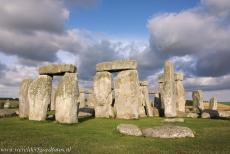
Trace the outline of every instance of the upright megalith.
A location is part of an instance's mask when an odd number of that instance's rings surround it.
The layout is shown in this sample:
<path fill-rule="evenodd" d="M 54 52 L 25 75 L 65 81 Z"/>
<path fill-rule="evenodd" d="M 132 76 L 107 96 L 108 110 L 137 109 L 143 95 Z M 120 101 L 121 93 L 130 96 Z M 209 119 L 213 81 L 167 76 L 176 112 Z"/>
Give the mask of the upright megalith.
<path fill-rule="evenodd" d="M 119 72 L 115 80 L 115 107 L 117 118 L 126 119 L 137 119 L 139 116 L 139 107 L 141 99 L 140 98 L 140 92 L 138 75 L 137 70 L 125 70 L 127 71 L 123 71 Z"/>
<path fill-rule="evenodd" d="M 76 66 L 71 64 L 48 64 L 50 65 L 43 66 L 39 68 L 39 74 L 42 75 L 51 75 L 49 76 L 58 75 L 63 75 L 67 72 L 71 73 L 75 73 L 77 70 Z"/>
<path fill-rule="evenodd" d="M 29 107 L 28 92 L 30 86 L 33 80 L 31 79 L 26 79 L 22 81 L 20 86 L 19 97 L 19 117 L 22 118 L 28 118 L 29 114 Z"/>
<path fill-rule="evenodd" d="M 182 82 L 183 80 L 183 73 L 175 73 L 175 89 L 176 101 L 177 111 L 181 112 L 185 112 L 185 92 L 184 87 Z"/>
<path fill-rule="evenodd" d="M 112 75 L 110 72 L 106 72 L 106 71 L 104 72 L 97 72 L 94 78 L 93 95 L 94 93 L 95 103 L 95 116 L 98 117 L 105 117 L 107 118 L 116 116 L 114 114 L 114 113 L 112 105 Z"/>
<path fill-rule="evenodd" d="M 67 71 L 59 83 L 57 89 L 55 97 L 56 105 L 55 117 L 57 122 L 63 123 L 67 123 L 69 124 L 78 122 L 77 114 L 78 110 L 78 104 L 77 102 L 79 95 L 78 81 L 77 74 L 75 73 L 68 73 Z"/>
<path fill-rule="evenodd" d="M 196 111 L 200 111 L 204 110 L 203 99 L 203 92 L 200 90 L 196 90 L 198 91 L 193 91 L 192 95 L 193 101 L 193 109 Z"/>
<path fill-rule="evenodd" d="M 217 110 L 217 105 L 218 105 L 216 97 L 212 97 L 209 102 L 209 109 L 213 110 Z"/>
<path fill-rule="evenodd" d="M 140 82 L 141 93 L 142 99 L 142 104 L 144 104 L 147 114 L 149 117 L 153 117 L 153 108 L 150 101 L 149 96 L 148 82 L 147 81 L 144 81 Z"/>
<path fill-rule="evenodd" d="M 46 118 L 48 106 L 50 104 L 51 98 L 52 81 L 52 77 L 51 77 L 47 75 L 40 75 L 30 84 L 29 89 L 28 95 L 29 103 L 29 120 L 34 120 L 38 121 L 45 120 Z"/>
<path fill-rule="evenodd" d="M 164 115 L 167 117 L 175 117 L 177 115 L 176 108 L 175 94 L 174 73 L 174 67 L 172 62 L 168 61 L 166 61 L 164 65 L 164 81 L 163 86 L 162 101 L 164 104 Z"/>
<path fill-rule="evenodd" d="M 164 109 L 164 104 L 162 100 L 162 96 L 164 89 L 163 91 L 164 80 L 164 76 L 162 75 L 161 74 L 158 78 L 158 86 L 156 94 L 155 92 L 155 96 L 157 103 L 158 107 L 161 107 L 159 108 Z"/>
<path fill-rule="evenodd" d="M 82 89 L 80 89 L 79 92 L 80 93 L 78 98 L 79 108 L 82 108 L 86 106 L 86 98 L 85 91 Z"/>
<path fill-rule="evenodd" d="M 51 95 L 51 99 L 50 110 L 53 111 L 55 110 L 55 106 L 56 104 L 55 100 L 56 88 L 53 87 L 52 90 Z"/>

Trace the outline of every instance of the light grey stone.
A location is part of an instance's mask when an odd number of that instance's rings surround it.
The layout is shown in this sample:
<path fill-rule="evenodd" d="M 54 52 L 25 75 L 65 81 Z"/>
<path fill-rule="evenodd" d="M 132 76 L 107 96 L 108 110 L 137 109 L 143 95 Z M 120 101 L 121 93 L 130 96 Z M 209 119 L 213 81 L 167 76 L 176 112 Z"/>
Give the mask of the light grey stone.
<path fill-rule="evenodd" d="M 39 74 L 42 75 L 63 75 L 67 72 L 71 73 L 75 73 L 77 70 L 76 66 L 71 64 L 48 64 L 50 65 L 43 66 L 39 68 Z"/>
<path fill-rule="evenodd" d="M 79 107 L 81 108 L 86 107 L 86 99 L 85 92 L 84 91 L 80 91 L 80 94 L 78 98 L 78 102 L 80 103 Z"/>
<path fill-rule="evenodd" d="M 142 100 L 141 98 L 142 102 L 142 103 L 145 107 L 147 112 L 147 114 L 149 117 L 153 117 L 153 108 L 149 99 L 149 93 L 148 86 L 147 88 L 148 83 L 146 80 L 144 85 L 143 83 L 145 82 L 143 80 L 141 85 L 141 82 L 140 84 L 141 94 Z"/>
<path fill-rule="evenodd" d="M 149 137 L 166 138 L 178 138 L 191 137 L 195 137 L 193 132 L 190 128 L 186 127 L 178 126 L 171 126 L 165 125 L 167 126 L 162 126 L 151 128 L 142 129 L 142 132 L 144 136 Z"/>
<path fill-rule="evenodd" d="M 139 82 L 137 70 L 125 70 L 127 71 L 123 71 L 119 72 L 116 78 L 115 83 L 115 105 L 114 105 L 116 112 L 117 118 L 126 119 L 138 119 L 139 117 L 139 110 L 141 101 L 141 97 L 140 96 L 141 92 L 139 86 Z"/>
<path fill-rule="evenodd" d="M 190 118 L 198 118 L 200 116 L 196 113 L 193 113 L 191 112 L 187 114 L 187 117 Z"/>
<path fill-rule="evenodd" d="M 163 120 L 165 121 L 163 122 L 184 122 L 184 119 L 182 118 L 169 118 L 171 119 L 168 118 Z"/>
<path fill-rule="evenodd" d="M 219 117 L 224 118 L 230 118 L 230 111 L 218 111 L 219 115 Z"/>
<path fill-rule="evenodd" d="M 33 80 L 31 79 L 26 79 L 22 81 L 20 86 L 19 97 L 19 117 L 22 118 L 28 118 L 29 116 L 29 106 L 28 93 L 29 87 L 31 84 Z"/>
<path fill-rule="evenodd" d="M 203 118 L 207 119 L 211 118 L 210 114 L 206 112 L 204 112 L 201 114 L 201 118 Z"/>
<path fill-rule="evenodd" d="M 7 100 L 6 101 L 4 104 L 4 109 L 9 109 L 10 107 L 10 102 L 11 101 Z"/>
<path fill-rule="evenodd" d="M 174 75 L 174 67 L 172 62 L 168 61 L 166 61 L 164 65 L 164 79 L 163 88 L 162 97 L 162 101 L 164 104 L 164 113 L 165 117 L 176 117 L 177 115 L 176 109 L 175 92 Z"/>
<path fill-rule="evenodd" d="M 56 101 L 55 103 L 56 96 L 55 98 L 56 91 L 57 89 L 53 87 L 52 90 L 51 95 L 51 99 L 50 110 L 52 111 L 56 110 L 55 109 Z"/>
<path fill-rule="evenodd" d="M 78 81 L 77 74 L 75 73 L 65 73 L 65 74 L 59 83 L 57 88 L 55 96 L 56 106 L 55 116 L 57 121 L 60 123 L 68 123 L 66 124 L 77 123 L 78 121 L 77 113 L 78 111 L 78 104 L 77 102 L 79 95 Z"/>
<path fill-rule="evenodd" d="M 185 92 L 184 87 L 182 82 L 183 80 L 183 73 L 175 73 L 175 91 L 176 103 L 177 111 L 181 112 L 185 112 L 185 101 L 186 103 L 185 96 Z"/>
<path fill-rule="evenodd" d="M 200 111 L 204 110 L 203 99 L 203 92 L 200 90 L 196 90 L 198 91 L 193 91 L 192 95 L 193 101 L 193 106 L 195 110 L 202 110 Z"/>
<path fill-rule="evenodd" d="M 122 134 L 134 136 L 142 136 L 142 132 L 140 128 L 138 126 L 131 124 L 119 124 L 117 127 L 118 132 Z"/>
<path fill-rule="evenodd" d="M 213 110 L 217 110 L 217 107 L 218 105 L 216 97 L 212 97 L 209 102 L 209 109 Z"/>
<path fill-rule="evenodd" d="M 116 60 L 118 61 L 113 61 L 100 63 L 96 65 L 96 71 L 99 72 L 104 71 L 108 71 L 115 72 L 125 70 L 136 70 L 137 68 L 137 61 L 133 60 Z"/>
<path fill-rule="evenodd" d="M 114 111 L 112 107 L 112 74 L 108 72 L 97 72 L 95 76 L 94 81 L 93 92 L 95 100 L 95 116 L 98 117 L 104 117 L 106 118 L 113 117 L 115 116 Z"/>
<path fill-rule="evenodd" d="M 29 120 L 33 120 L 38 121 L 46 120 L 46 116 L 49 103 L 50 105 L 51 97 L 52 81 L 52 77 L 51 77 L 47 75 L 40 75 L 30 84 L 28 93 L 29 107 Z"/>

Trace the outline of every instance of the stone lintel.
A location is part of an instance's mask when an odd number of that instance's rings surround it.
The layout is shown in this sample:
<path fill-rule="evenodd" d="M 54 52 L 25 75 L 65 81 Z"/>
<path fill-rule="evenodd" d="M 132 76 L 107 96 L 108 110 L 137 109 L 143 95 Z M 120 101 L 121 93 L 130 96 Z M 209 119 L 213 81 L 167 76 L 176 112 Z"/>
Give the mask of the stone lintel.
<path fill-rule="evenodd" d="M 137 61 L 133 60 L 116 60 L 118 61 L 113 61 L 100 63 L 96 65 L 96 71 L 99 72 L 103 71 L 116 72 L 124 70 L 136 70 L 137 68 Z"/>
<path fill-rule="evenodd" d="M 42 75 L 51 75 L 49 76 L 58 75 L 64 75 L 66 72 L 71 73 L 75 73 L 77 70 L 76 66 L 72 64 L 48 64 L 48 65 L 40 67 L 39 70 L 39 74 Z"/>

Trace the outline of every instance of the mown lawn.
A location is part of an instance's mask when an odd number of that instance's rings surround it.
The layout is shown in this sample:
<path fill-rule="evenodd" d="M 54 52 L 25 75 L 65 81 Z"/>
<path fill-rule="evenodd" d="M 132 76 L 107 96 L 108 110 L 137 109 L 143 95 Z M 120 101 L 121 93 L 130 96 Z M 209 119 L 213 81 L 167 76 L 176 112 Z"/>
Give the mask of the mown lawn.
<path fill-rule="evenodd" d="M 48 148 L 52 147 L 57 148 L 67 148 L 71 147 L 71 153 L 94 154 L 135 154 L 166 153 L 174 154 L 175 153 L 202 153 L 206 154 L 211 153 L 219 154 L 230 153 L 230 121 L 228 120 L 193 119 L 185 119 L 185 123 L 176 123 L 176 125 L 186 126 L 192 129 L 195 132 L 196 138 L 170 139 L 148 138 L 141 137 L 125 136 L 118 133 L 115 129 L 118 124 L 123 123 L 132 123 L 142 127 L 151 127 L 165 124 L 162 120 L 162 118 L 146 118 L 138 120 L 124 120 L 102 119 L 81 119 L 80 124 L 66 125 L 59 124 L 53 121 L 38 122 L 13 118 L 2 118 L 0 121 L 0 148 L 37 147 Z"/>

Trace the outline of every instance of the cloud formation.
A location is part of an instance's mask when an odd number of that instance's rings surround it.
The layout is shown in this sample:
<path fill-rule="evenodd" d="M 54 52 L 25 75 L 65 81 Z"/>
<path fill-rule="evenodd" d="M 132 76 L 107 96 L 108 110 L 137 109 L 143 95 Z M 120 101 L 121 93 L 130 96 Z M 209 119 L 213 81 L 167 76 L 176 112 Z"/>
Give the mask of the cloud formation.
<path fill-rule="evenodd" d="M 157 56 L 163 59 L 169 58 L 175 56 L 181 57 L 186 56 L 192 56 L 196 62 L 195 68 L 195 75 L 202 76 L 216 76 L 216 77 L 229 74 L 230 72 L 230 68 L 225 65 L 230 65 L 230 61 L 226 57 L 230 56 L 230 12 L 230 2 L 227 0 L 202 0 L 200 5 L 198 7 L 177 13 L 166 13 L 156 16 L 149 20 L 148 25 L 151 34 L 150 45 L 152 51 L 156 53 Z"/>

